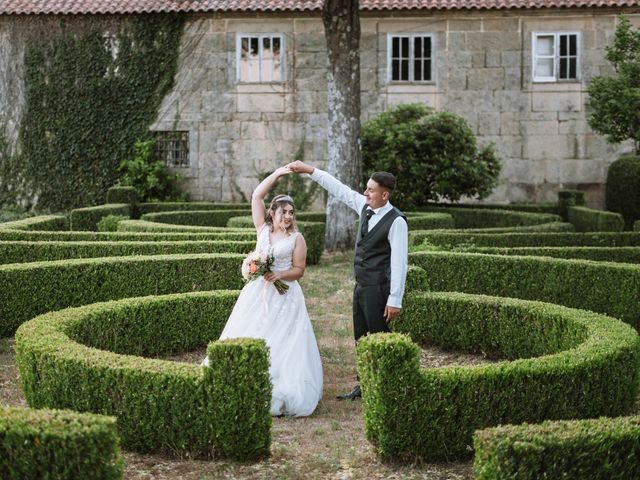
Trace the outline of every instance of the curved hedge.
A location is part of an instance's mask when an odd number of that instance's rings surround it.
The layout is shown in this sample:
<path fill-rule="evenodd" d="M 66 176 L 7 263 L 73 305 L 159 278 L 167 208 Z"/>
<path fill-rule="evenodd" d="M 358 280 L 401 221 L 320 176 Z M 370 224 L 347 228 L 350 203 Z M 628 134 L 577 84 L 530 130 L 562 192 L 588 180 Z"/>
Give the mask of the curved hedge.
<path fill-rule="evenodd" d="M 225 291 L 128 299 L 48 313 L 23 324 L 16 333 L 16 359 L 22 388 L 30 405 L 37 408 L 50 407 L 107 413 L 116 416 L 118 431 L 125 447 L 141 451 L 157 451 L 209 457 L 224 456 L 240 459 L 254 458 L 269 454 L 271 434 L 269 362 L 265 342 L 258 339 L 237 339 L 211 342 L 207 350 L 211 367 L 144 358 L 137 355 L 162 355 L 199 347 L 218 337 L 236 301 L 238 292 Z"/>
<path fill-rule="evenodd" d="M 408 337 L 399 333 L 369 335 L 357 344 L 357 365 L 362 387 L 366 436 L 383 458 L 404 459 L 446 459 L 469 456 L 474 430 L 506 423 L 538 422 L 547 419 L 585 418 L 603 415 L 615 416 L 626 412 L 634 405 L 640 379 L 640 337 L 631 327 L 616 319 L 590 312 L 537 302 L 454 293 L 421 293 L 407 295 L 401 315 L 392 325 L 393 332 L 407 332 L 416 341 L 428 340 L 444 347 L 496 354 L 513 360 L 481 365 L 421 369 L 419 362 L 419 347 Z"/>
<path fill-rule="evenodd" d="M 63 215 L 43 215 L 39 216 L 29 217 L 24 219 L 1 223 L 0 224 L 0 233 L 4 233 L 4 229 L 18 230 L 22 231 L 24 230 L 28 231 L 32 230 L 55 231 L 69 230 L 69 219 Z"/>
<path fill-rule="evenodd" d="M 551 479 L 582 480 L 590 478 L 626 480 L 640 478 L 640 416 L 567 421 L 550 421 L 534 425 L 506 425 L 478 431 L 474 436 L 474 447 L 476 451 L 474 459 L 475 479 L 480 480 L 491 480 L 502 478 L 525 480 Z"/>
<path fill-rule="evenodd" d="M 137 257 L 119 257 L 67 260 L 20 264 L 0 265 L 0 319 L 0 338 L 12 335 L 20 324 L 39 314 L 72 306 L 84 305 L 95 302 L 134 296 L 230 288 L 239 289 L 243 283 L 240 273 L 240 265 L 244 256 L 240 254 L 191 254 L 187 255 L 168 255 Z"/>
<path fill-rule="evenodd" d="M 187 225 L 177 225 L 152 222 L 144 220 L 125 220 L 118 223 L 118 231 L 136 231 L 140 232 L 144 231 L 159 232 L 177 232 L 194 233 L 215 232 L 220 233 L 229 231 L 228 227 L 211 227 Z M 298 229 L 304 235 L 307 246 L 307 264 L 318 264 L 324 248 L 325 224 L 320 222 L 297 222 Z M 256 239 L 255 229 L 239 228 L 235 232 L 240 232 L 244 231 L 252 233 L 252 239 Z"/>
<path fill-rule="evenodd" d="M 542 256 L 569 259 L 579 259 L 597 261 L 640 264 L 640 247 L 530 247 L 515 247 L 511 248 L 489 247 L 467 247 L 462 251 L 467 252 L 501 255 Z"/>
<path fill-rule="evenodd" d="M 555 222 L 561 222 L 562 218 L 559 215 L 546 213 L 535 213 L 529 212 L 497 209 L 467 208 L 456 207 L 426 207 L 419 209 L 423 211 L 445 213 L 449 214 L 454 218 L 455 228 L 461 229 L 495 227 L 504 227 L 527 226 Z"/>
<path fill-rule="evenodd" d="M 68 259 L 122 256 L 145 255 L 183 254 L 206 253 L 239 253 L 246 254 L 252 251 L 255 246 L 255 241 L 150 241 L 144 242 L 122 241 L 72 241 L 66 242 L 44 241 L 39 242 L 21 241 L 0 241 L 0 264 L 50 261 Z"/>
<path fill-rule="evenodd" d="M 106 193 L 106 203 L 109 204 L 119 203 L 132 204 L 137 204 L 139 199 L 138 198 L 137 191 L 135 187 L 127 186 L 113 186 L 108 189 Z"/>
<path fill-rule="evenodd" d="M 568 221 L 573 224 L 577 232 L 598 231 L 624 231 L 624 220 L 621 214 L 617 213 L 592 209 L 584 207 L 568 207 Z"/>
<path fill-rule="evenodd" d="M 422 268 L 428 273 L 430 288 L 435 291 L 455 291 L 543 301 L 606 314 L 620 319 L 640 330 L 640 265 L 534 257 L 488 255 L 472 253 L 437 252 L 416 252 L 409 254 L 409 262 Z"/>
<path fill-rule="evenodd" d="M 75 480 L 81 478 L 89 478 L 99 480 L 123 479 L 124 462 L 120 450 L 120 441 L 118 437 L 114 418 L 98 415 L 51 410 L 34 410 L 23 408 L 0 406 L 0 478 L 7 480 L 12 479 L 60 479 Z"/>
<path fill-rule="evenodd" d="M 256 240 L 256 234 L 254 229 L 229 229 L 212 232 L 204 232 L 200 233 L 188 232 L 72 232 L 23 231 L 19 230 L 6 230 L 0 229 L 0 241 L 52 241 L 56 242 L 75 241 L 199 241 L 203 240 L 220 241 L 241 241 Z"/>
<path fill-rule="evenodd" d="M 229 218 L 250 213 L 246 209 L 238 210 L 227 209 L 223 210 L 197 210 L 173 211 L 149 213 L 143 214 L 139 220 L 174 225 L 202 226 L 211 227 L 225 227 Z"/>
<path fill-rule="evenodd" d="M 196 202 L 145 202 L 136 205 L 138 215 L 141 215 L 154 212 L 158 212 L 200 210 L 224 210 L 228 209 L 233 210 L 243 210 L 250 211 L 252 206 L 248 203 L 238 203 L 240 204 L 226 203 Z"/>
<path fill-rule="evenodd" d="M 540 213 L 559 214 L 558 204 L 549 202 L 547 203 L 513 203 L 507 204 L 485 203 L 475 203 L 432 203 L 425 206 L 417 207 L 416 211 L 426 211 L 438 208 L 455 208 L 462 209 L 503 210 L 518 211 L 534 213 Z"/>
<path fill-rule="evenodd" d="M 497 247 L 528 247 L 551 246 L 596 246 L 607 247 L 630 246 L 640 246 L 640 233 L 634 232 L 597 232 L 575 233 L 567 232 L 563 233 L 551 232 L 507 232 L 499 234 L 490 233 L 431 231 L 410 232 L 409 239 L 411 245 L 418 245 L 425 241 L 433 245 L 447 246 L 466 245 Z"/>
<path fill-rule="evenodd" d="M 131 205 L 127 204 L 106 204 L 104 205 L 75 209 L 71 210 L 70 216 L 71 230 L 76 231 L 95 231 L 100 220 L 104 217 L 110 215 L 117 215 L 129 218 L 131 214 Z"/>

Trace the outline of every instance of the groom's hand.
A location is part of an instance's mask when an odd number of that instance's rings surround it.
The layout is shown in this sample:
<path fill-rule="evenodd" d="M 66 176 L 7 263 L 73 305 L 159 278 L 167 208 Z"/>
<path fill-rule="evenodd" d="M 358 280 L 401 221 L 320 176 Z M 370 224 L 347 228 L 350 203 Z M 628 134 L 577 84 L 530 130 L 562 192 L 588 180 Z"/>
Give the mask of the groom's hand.
<path fill-rule="evenodd" d="M 388 305 L 386 305 L 384 311 L 384 319 L 385 317 L 387 324 L 398 316 L 401 310 L 400 308 L 392 307 Z"/>
<path fill-rule="evenodd" d="M 312 174 L 315 168 L 301 161 L 295 161 L 293 162 L 288 164 L 287 166 L 292 172 L 297 173 L 303 173 Z"/>

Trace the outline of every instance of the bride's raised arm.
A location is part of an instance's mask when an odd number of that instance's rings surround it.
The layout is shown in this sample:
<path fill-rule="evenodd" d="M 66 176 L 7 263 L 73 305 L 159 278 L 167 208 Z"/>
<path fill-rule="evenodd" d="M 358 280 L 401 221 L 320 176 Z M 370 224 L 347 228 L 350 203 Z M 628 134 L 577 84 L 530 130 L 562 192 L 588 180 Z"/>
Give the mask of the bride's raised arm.
<path fill-rule="evenodd" d="M 277 169 L 267 177 L 257 186 L 253 192 L 251 200 L 252 218 L 254 225 L 258 231 L 261 229 L 265 222 L 265 217 L 266 209 L 264 203 L 264 198 L 281 176 L 287 175 L 292 172 L 288 166 L 284 166 Z"/>

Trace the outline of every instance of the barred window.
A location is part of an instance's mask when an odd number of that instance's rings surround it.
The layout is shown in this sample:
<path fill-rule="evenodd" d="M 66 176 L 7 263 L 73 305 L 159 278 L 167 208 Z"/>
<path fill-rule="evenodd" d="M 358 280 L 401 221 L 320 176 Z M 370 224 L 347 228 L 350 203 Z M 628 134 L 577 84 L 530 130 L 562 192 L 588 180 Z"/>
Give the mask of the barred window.
<path fill-rule="evenodd" d="M 534 81 L 546 82 L 551 82 L 571 80 L 577 80 L 579 76 L 579 33 L 533 33 L 533 77 Z"/>
<path fill-rule="evenodd" d="M 284 37 L 280 34 L 257 34 L 255 35 L 239 35 L 237 47 L 237 78 L 239 82 L 284 82 Z"/>
<path fill-rule="evenodd" d="M 433 80 L 433 40 L 432 35 L 418 34 L 411 34 L 409 35 L 389 35 L 388 40 L 388 77 L 390 81 L 423 82 L 429 82 Z"/>
<path fill-rule="evenodd" d="M 167 167 L 172 167 L 185 168 L 189 167 L 189 131 L 153 131 L 155 142 L 155 158 L 164 162 Z"/>

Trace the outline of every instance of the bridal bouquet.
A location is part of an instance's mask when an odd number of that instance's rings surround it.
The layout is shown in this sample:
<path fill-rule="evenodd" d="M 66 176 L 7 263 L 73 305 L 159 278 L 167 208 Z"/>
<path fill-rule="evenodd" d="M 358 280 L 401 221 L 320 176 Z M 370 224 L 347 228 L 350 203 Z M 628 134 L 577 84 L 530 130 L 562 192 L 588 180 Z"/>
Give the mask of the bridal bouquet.
<path fill-rule="evenodd" d="M 274 256 L 266 253 L 253 252 L 245 258 L 242 264 L 241 270 L 243 278 L 247 282 L 254 280 L 266 273 L 271 271 L 270 268 L 274 261 Z M 280 295 L 284 294 L 288 290 L 289 286 L 281 280 L 275 280 L 274 285 Z"/>

